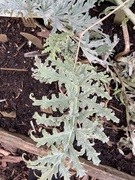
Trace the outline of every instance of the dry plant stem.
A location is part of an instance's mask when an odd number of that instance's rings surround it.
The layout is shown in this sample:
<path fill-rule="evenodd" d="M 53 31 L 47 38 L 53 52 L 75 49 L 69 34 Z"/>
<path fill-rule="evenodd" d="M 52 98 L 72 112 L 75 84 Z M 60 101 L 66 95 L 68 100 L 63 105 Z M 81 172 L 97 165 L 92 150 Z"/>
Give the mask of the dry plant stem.
<path fill-rule="evenodd" d="M 5 102 L 7 100 L 5 99 L 1 99 L 0 102 Z"/>
<path fill-rule="evenodd" d="M 105 107 L 106 107 L 106 109 L 110 100 L 108 98 L 105 102 L 104 108 Z M 106 88 L 109 95 L 110 95 L 110 83 L 109 83 L 107 88 Z"/>
<path fill-rule="evenodd" d="M 135 27 L 135 15 L 128 7 L 124 6 L 122 8 L 127 17 L 131 20 Z M 124 3 L 123 2 L 122 0 L 116 0 L 114 1 L 118 4 L 116 5 L 120 5 Z"/>
<path fill-rule="evenodd" d="M 115 107 L 111 105 L 109 107 L 121 113 L 124 112 Z"/>
<path fill-rule="evenodd" d="M 24 57 L 32 57 L 39 56 L 37 57 L 45 56 L 44 52 L 42 55 L 39 51 L 32 51 L 30 52 L 24 53 Z"/>
<path fill-rule="evenodd" d="M 119 74 L 117 69 L 114 67 L 113 67 L 115 72 L 117 75 L 119 79 L 122 86 L 122 90 L 124 94 L 125 100 L 126 114 L 126 119 L 128 128 L 129 126 L 129 119 L 130 121 L 128 110 L 128 103 L 129 101 L 125 90 L 125 86 L 122 79 Z M 128 136 L 128 131 L 127 134 Z"/>
<path fill-rule="evenodd" d="M 130 43 L 129 34 L 128 30 L 127 23 L 123 23 L 122 25 L 122 29 L 124 37 L 125 48 L 124 51 L 123 51 L 119 53 L 115 56 L 115 60 L 119 61 L 121 57 L 125 55 L 130 52 Z"/>
<path fill-rule="evenodd" d="M 25 72 L 29 71 L 26 69 L 22 69 L 10 68 L 0 68 L 0 70 L 9 71 L 14 71 Z"/>
<path fill-rule="evenodd" d="M 124 2 L 115 9 L 112 11 L 107 15 L 101 19 L 99 20 L 95 23 L 90 26 L 86 29 L 80 33 L 79 34 L 80 36 L 78 44 L 77 51 L 75 59 L 74 68 L 75 69 L 78 58 L 79 52 L 81 41 L 82 38 L 85 33 L 96 25 L 103 21 L 111 15 L 116 11 L 122 7 L 128 2 L 131 0 L 127 0 Z"/>

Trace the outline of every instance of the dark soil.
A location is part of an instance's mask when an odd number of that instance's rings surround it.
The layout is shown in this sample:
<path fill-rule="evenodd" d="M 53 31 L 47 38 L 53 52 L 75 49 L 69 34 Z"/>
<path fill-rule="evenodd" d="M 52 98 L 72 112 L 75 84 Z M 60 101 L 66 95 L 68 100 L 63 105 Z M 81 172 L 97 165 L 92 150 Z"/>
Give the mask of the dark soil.
<path fill-rule="evenodd" d="M 40 30 L 39 28 L 33 29 L 24 27 L 21 20 L 16 18 L 6 18 L 0 17 L 0 34 L 6 34 L 8 38 L 8 42 L 4 43 L 0 43 L 0 68 L 15 68 L 21 71 L 16 70 L 12 71 L 10 69 L 4 70 L 0 70 L 0 101 L 4 99 L 7 101 L 3 102 L 0 102 L 0 111 L 4 111 L 8 113 L 12 112 L 16 112 L 16 118 L 3 117 L 0 113 L 0 127 L 1 127 L 9 131 L 16 132 L 26 135 L 28 135 L 28 133 L 31 128 L 30 121 L 32 121 L 35 125 L 35 121 L 32 117 L 34 113 L 38 108 L 32 106 L 32 102 L 29 97 L 30 93 L 34 93 L 36 97 L 40 98 L 41 96 L 46 95 L 53 91 L 57 91 L 57 87 L 50 85 L 42 84 L 35 80 L 31 76 L 32 74 L 31 69 L 34 63 L 34 58 L 24 58 L 24 53 L 36 50 L 40 50 L 33 45 L 29 46 L 26 39 L 20 35 L 20 32 L 26 32 L 35 35 Z M 101 142 L 97 142 L 95 146 L 96 150 L 101 152 L 100 158 L 102 164 L 106 165 L 111 166 L 119 170 L 127 173 L 133 176 L 133 180 L 135 175 L 135 157 L 131 156 L 130 158 L 129 156 L 131 154 L 131 150 L 127 148 L 124 150 L 127 156 L 120 155 L 117 147 L 117 143 L 124 134 L 123 130 L 114 129 L 112 124 L 110 123 L 105 126 L 106 135 L 110 136 L 110 141 L 112 142 L 112 146 L 108 146 L 107 144 L 102 144 Z M 19 163 L 7 163 L 7 166 L 5 167 L 0 166 L 0 177 L 4 180 L 26 180 L 28 175 L 28 170 L 24 162 Z M 113 25 L 113 15 L 112 17 L 105 21 L 103 26 L 104 32 L 109 33 L 110 36 L 113 37 L 114 33 L 117 33 L 120 39 L 120 43 L 117 45 L 116 52 L 118 53 L 124 49 L 123 34 L 120 26 Z M 122 125 L 126 126 L 126 122 L 125 109 L 123 105 L 117 100 L 114 98 L 109 102 L 109 107 L 115 111 L 116 115 L 120 120 L 120 123 L 115 126 L 120 127 Z M 132 26 L 129 22 L 129 29 L 130 33 L 131 43 L 133 43 L 132 50 L 133 52 L 135 48 L 135 35 L 132 29 Z M 21 156 L 22 152 L 18 151 L 13 154 L 16 156 Z M 26 42 L 22 48 L 18 49 L 25 42 Z M 26 69 L 26 72 L 22 72 L 21 69 Z"/>

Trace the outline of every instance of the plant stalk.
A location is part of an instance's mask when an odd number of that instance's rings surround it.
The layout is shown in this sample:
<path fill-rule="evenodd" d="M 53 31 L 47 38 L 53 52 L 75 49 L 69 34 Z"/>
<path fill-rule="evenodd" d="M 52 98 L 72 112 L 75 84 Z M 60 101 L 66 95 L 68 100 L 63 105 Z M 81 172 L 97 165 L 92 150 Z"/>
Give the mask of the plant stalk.
<path fill-rule="evenodd" d="M 135 15 L 128 7 L 124 5 L 122 8 L 124 12 L 126 15 L 134 25 L 134 30 L 135 28 Z M 123 4 L 123 1 L 121 0 L 115 0 L 116 4 L 120 6 L 121 5 Z"/>

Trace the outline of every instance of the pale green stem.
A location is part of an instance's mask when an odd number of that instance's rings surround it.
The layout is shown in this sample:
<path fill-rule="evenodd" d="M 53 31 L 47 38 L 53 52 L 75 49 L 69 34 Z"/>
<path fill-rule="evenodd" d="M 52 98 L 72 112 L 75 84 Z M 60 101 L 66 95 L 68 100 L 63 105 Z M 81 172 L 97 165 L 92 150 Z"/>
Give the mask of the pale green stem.
<path fill-rule="evenodd" d="M 125 4 L 122 8 L 125 14 L 130 20 L 134 25 L 134 29 L 135 27 L 135 15 Z M 123 1 L 121 0 L 115 0 L 116 4 L 119 5 L 123 4 Z"/>

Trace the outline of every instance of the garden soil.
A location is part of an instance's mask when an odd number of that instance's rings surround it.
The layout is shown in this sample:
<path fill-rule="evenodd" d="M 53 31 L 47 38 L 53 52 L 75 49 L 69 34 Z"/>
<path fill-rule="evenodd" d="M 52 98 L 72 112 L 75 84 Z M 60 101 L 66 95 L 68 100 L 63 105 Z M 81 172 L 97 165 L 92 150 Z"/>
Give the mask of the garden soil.
<path fill-rule="evenodd" d="M 35 128 L 37 128 L 35 121 L 32 117 L 35 111 L 39 111 L 39 108 L 32 106 L 32 102 L 29 97 L 32 92 L 37 98 L 41 98 L 44 95 L 48 95 L 53 92 L 57 92 L 58 90 L 56 85 L 47 85 L 36 80 L 32 78 L 32 73 L 31 68 L 34 67 L 34 57 L 24 57 L 25 53 L 33 51 L 42 51 L 34 45 L 28 43 L 28 40 L 21 35 L 20 32 L 26 32 L 31 34 L 37 36 L 37 32 L 41 32 L 39 27 L 33 28 L 29 28 L 24 26 L 21 19 L 15 18 L 8 18 L 0 17 L 0 34 L 6 34 L 8 38 L 8 41 L 4 43 L 0 42 L 0 127 L 11 132 L 16 132 L 28 136 L 29 129 L 32 129 L 31 122 L 35 125 Z M 116 115 L 120 120 L 120 124 L 115 124 L 115 126 L 111 123 L 105 124 L 105 130 L 106 134 L 110 137 L 110 141 L 112 142 L 111 146 L 102 143 L 98 141 L 96 142 L 95 147 L 98 152 L 101 152 L 100 156 L 101 164 L 114 167 L 119 170 L 129 174 L 133 176 L 133 179 L 135 179 L 135 158 L 132 154 L 131 150 L 125 147 L 124 151 L 125 155 L 121 155 L 118 149 L 117 144 L 122 136 L 124 136 L 124 131 L 118 128 L 122 126 L 126 126 L 126 122 L 125 107 L 114 96 L 107 106 L 113 109 Z M 17 163 L 12 163 L 0 164 L 0 178 L 3 180 L 26 180 L 28 176 L 28 169 L 23 161 Z M 117 33 L 120 41 L 116 48 L 116 53 L 123 51 L 124 47 L 123 35 L 120 25 L 113 25 L 113 20 L 114 16 L 112 16 L 107 20 L 105 20 L 103 26 L 104 32 L 109 34 L 112 39 L 115 33 Z M 132 29 L 132 25 L 130 22 L 128 26 L 130 34 L 130 39 L 132 44 L 131 51 L 135 51 L 135 34 Z M 22 156 L 23 151 L 17 150 L 12 152 L 12 156 Z M 97 9 L 92 9 L 93 15 L 97 13 Z M 46 40 L 43 38 L 39 37 L 43 42 Z M 0 146 L 3 150 L 5 146 L 4 147 L 2 144 Z M 46 57 L 42 57 L 43 59 Z"/>

